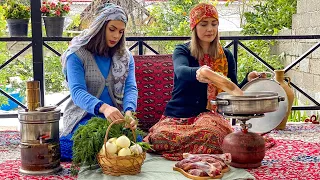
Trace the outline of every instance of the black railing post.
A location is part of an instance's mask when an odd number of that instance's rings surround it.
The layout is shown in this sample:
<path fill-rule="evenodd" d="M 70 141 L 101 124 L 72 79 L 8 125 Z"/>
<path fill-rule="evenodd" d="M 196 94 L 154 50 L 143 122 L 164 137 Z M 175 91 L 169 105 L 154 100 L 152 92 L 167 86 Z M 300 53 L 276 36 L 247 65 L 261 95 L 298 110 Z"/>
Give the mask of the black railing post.
<path fill-rule="evenodd" d="M 237 39 L 236 38 L 233 42 L 233 55 L 236 63 L 237 65 L 238 60 L 238 52 L 239 40 Z M 237 71 L 237 66 L 236 67 L 236 73 Z"/>
<path fill-rule="evenodd" d="M 32 34 L 32 45 L 33 65 L 33 76 L 34 80 L 36 80 L 40 81 L 40 89 L 41 93 L 40 98 L 41 96 L 40 105 L 44 107 L 44 96 L 45 92 L 44 79 L 44 72 L 43 51 L 43 47 L 42 28 L 41 13 L 40 9 L 41 5 L 41 0 L 30 0 L 31 6 L 31 14 Z"/>
<path fill-rule="evenodd" d="M 138 43 L 138 45 L 139 55 L 143 55 L 143 41 L 139 40 Z"/>
<path fill-rule="evenodd" d="M 237 66 L 238 59 L 238 47 L 239 41 L 240 40 L 236 39 L 234 40 L 233 41 L 233 55 L 235 60 L 236 66 L 236 73 L 238 68 L 238 64 Z M 232 118 L 231 123 L 232 125 L 236 125 L 236 119 Z"/>

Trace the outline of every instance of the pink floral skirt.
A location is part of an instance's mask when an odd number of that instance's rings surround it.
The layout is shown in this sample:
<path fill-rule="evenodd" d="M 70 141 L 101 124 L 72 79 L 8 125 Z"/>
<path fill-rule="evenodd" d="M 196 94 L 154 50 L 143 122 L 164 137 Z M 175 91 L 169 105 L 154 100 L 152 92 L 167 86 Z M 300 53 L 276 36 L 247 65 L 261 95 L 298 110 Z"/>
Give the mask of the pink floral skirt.
<path fill-rule="evenodd" d="M 166 159 L 178 161 L 183 159 L 182 155 L 183 153 L 202 154 L 218 154 L 222 153 L 221 147 L 224 137 L 233 131 L 230 123 L 219 114 L 215 112 L 207 112 L 199 114 L 197 117 L 189 118 L 173 118 L 164 116 L 149 130 L 149 134 L 143 140 L 152 144 L 157 153 L 162 154 Z"/>

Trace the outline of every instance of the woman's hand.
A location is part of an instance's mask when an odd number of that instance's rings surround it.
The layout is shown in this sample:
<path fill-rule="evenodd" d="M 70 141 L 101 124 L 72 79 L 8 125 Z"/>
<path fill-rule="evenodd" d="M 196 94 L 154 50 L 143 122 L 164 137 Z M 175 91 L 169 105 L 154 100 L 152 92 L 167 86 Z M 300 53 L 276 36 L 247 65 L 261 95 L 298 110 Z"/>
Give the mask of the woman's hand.
<path fill-rule="evenodd" d="M 196 78 L 199 82 L 204 83 L 211 83 L 211 81 L 206 77 L 202 75 L 201 70 L 202 69 L 206 68 L 211 70 L 211 68 L 209 66 L 205 65 L 201 66 L 196 72 Z"/>
<path fill-rule="evenodd" d="M 99 112 L 104 114 L 105 118 L 111 122 L 115 121 L 119 119 L 123 119 L 124 118 L 120 111 L 116 108 L 107 104 L 104 103 L 99 109 Z"/>
<path fill-rule="evenodd" d="M 266 78 L 267 76 L 267 74 L 262 72 L 253 71 L 249 73 L 247 77 L 247 78 L 249 82 L 253 80 L 254 79 L 262 77 L 260 78 Z"/>
<path fill-rule="evenodd" d="M 132 117 L 132 112 L 130 111 L 126 111 L 125 114 L 126 117 L 129 117 L 131 121 L 130 124 L 127 124 L 126 128 L 130 128 L 134 130 L 137 128 L 137 124 L 138 124 L 136 120 Z"/>

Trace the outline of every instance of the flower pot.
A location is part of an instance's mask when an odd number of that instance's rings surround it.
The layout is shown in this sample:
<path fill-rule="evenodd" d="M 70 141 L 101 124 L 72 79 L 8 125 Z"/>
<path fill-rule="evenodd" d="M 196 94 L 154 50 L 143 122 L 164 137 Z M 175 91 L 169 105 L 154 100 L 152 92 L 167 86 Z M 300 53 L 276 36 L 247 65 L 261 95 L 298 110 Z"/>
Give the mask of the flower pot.
<path fill-rule="evenodd" d="M 29 19 L 6 19 L 9 31 L 9 35 L 12 37 L 22 37 L 27 36 L 28 32 L 28 27 Z"/>
<path fill-rule="evenodd" d="M 64 22 L 65 18 L 63 17 L 43 17 L 44 22 L 45 26 L 46 32 L 47 37 L 62 37 L 63 30 L 64 26 Z"/>

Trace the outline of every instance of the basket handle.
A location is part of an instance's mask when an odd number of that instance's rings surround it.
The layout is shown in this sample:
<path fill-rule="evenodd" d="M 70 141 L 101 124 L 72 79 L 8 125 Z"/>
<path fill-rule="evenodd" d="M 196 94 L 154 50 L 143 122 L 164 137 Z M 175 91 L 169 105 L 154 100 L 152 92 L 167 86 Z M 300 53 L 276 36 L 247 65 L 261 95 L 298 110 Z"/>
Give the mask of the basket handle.
<path fill-rule="evenodd" d="M 125 122 L 125 119 L 120 119 L 113 121 L 108 127 L 106 131 L 106 134 L 104 140 L 104 146 L 106 146 L 106 143 L 108 139 L 108 134 L 111 128 L 114 124 L 122 123 Z M 134 129 L 130 126 L 131 131 L 132 131 L 134 141 L 136 144 L 136 135 Z M 105 149 L 105 155 L 108 156 L 109 154 L 107 151 L 106 147 Z"/>

